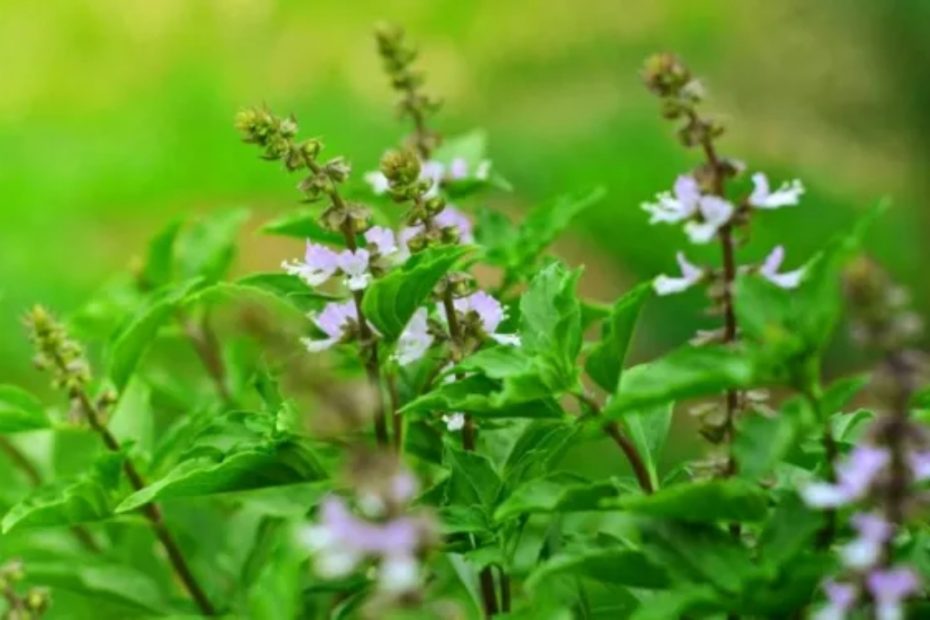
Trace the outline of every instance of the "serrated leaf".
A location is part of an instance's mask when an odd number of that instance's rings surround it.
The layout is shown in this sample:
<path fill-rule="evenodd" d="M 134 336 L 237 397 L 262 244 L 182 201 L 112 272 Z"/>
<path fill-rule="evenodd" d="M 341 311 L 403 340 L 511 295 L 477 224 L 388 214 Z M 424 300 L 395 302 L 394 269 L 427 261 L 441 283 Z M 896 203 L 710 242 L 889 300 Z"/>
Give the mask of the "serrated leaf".
<path fill-rule="evenodd" d="M 30 393 L 13 385 L 0 385 L 0 434 L 7 434 L 46 428 L 51 426 L 42 403 Z"/>
<path fill-rule="evenodd" d="M 531 480 L 517 487 L 500 503 L 494 514 L 494 519 L 499 522 L 521 515 L 558 512 L 559 513 L 600 510 L 600 501 L 617 497 L 618 491 L 617 485 L 609 481 L 592 482 L 571 474 L 563 473 L 556 473 L 544 477 Z"/>
<path fill-rule="evenodd" d="M 744 353 L 724 346 L 692 347 L 688 346 L 674 351 L 655 361 L 635 366 L 625 371 L 621 379 L 618 393 L 608 402 L 603 414 L 609 419 L 618 419 L 632 411 L 645 409 L 657 405 L 688 398 L 718 394 L 728 389 L 749 387 L 756 381 L 754 360 Z"/>
<path fill-rule="evenodd" d="M 631 340 L 636 321 L 643 303 L 650 297 L 652 290 L 652 283 L 643 283 L 623 295 L 613 306 L 604 324 L 601 338 L 590 351 L 585 366 L 587 373 L 598 385 L 611 394 L 616 392 L 626 354 Z"/>
<path fill-rule="evenodd" d="M 310 450 L 300 442 L 292 440 L 281 440 L 262 445 L 231 449 L 227 454 L 216 450 L 213 454 L 198 453 L 182 461 L 164 476 L 128 497 L 117 506 L 116 511 L 120 513 L 130 511 L 153 501 L 187 497 L 193 497 L 309 482 L 323 479 L 326 475 Z"/>
<path fill-rule="evenodd" d="M 473 505 L 490 509 L 496 501 L 502 486 L 501 480 L 490 460 L 484 455 L 447 445 L 444 455 L 444 463 L 450 471 L 450 475 L 446 490 L 446 502 L 450 504 L 467 505 Z"/>
<path fill-rule="evenodd" d="M 417 398 L 403 407 L 399 412 L 409 416 L 420 416 L 450 412 L 462 412 L 481 418 L 560 418 L 565 414 L 558 403 L 551 399 L 526 400 L 511 403 L 492 399 L 493 393 L 501 388 L 498 384 L 485 376 L 475 375 L 447 383 L 442 383 L 426 394 Z"/>
<path fill-rule="evenodd" d="M 526 480 L 549 472 L 552 465 L 557 462 L 580 433 L 581 426 L 565 421 L 538 420 L 529 423 L 517 439 L 510 451 L 503 467 L 504 478 L 508 484 L 514 485 Z"/>
<path fill-rule="evenodd" d="M 553 263 L 541 271 L 531 282 L 529 288 L 522 296 L 520 302 L 520 325 L 521 349 L 530 356 L 541 359 L 536 366 L 554 374 L 561 385 L 573 387 L 578 383 L 577 357 L 581 347 L 581 310 L 576 291 L 577 282 L 580 276 L 580 270 L 570 271 L 558 263 Z"/>
<path fill-rule="evenodd" d="M 443 246 L 422 251 L 407 261 L 402 267 L 375 281 L 365 291 L 363 309 L 366 317 L 377 329 L 388 343 L 396 341 L 417 309 L 424 304 L 439 282 L 455 264 L 471 250 L 468 246 Z"/>
<path fill-rule="evenodd" d="M 525 217 L 514 245 L 514 255 L 510 265 L 510 269 L 519 270 L 531 267 L 538 258 L 560 233 L 564 231 L 574 219 L 585 210 L 601 201 L 606 194 L 606 190 L 602 186 L 591 190 L 560 196 L 533 209 Z"/>
<path fill-rule="evenodd" d="M 590 579 L 607 584 L 649 589 L 657 589 L 667 587 L 669 583 L 668 577 L 664 570 L 652 562 L 641 552 L 626 548 L 591 549 L 571 550 L 556 555 L 538 566 L 527 578 L 526 586 L 532 593 L 546 587 L 548 581 L 554 577 L 565 575 Z"/>
<path fill-rule="evenodd" d="M 283 272 L 259 273 L 250 275 L 237 280 L 234 284 L 258 289 L 279 297 L 303 312 L 318 310 L 328 302 L 337 298 L 315 291 L 297 277 Z"/>
<path fill-rule="evenodd" d="M 771 471 L 797 443 L 800 429 L 799 420 L 783 414 L 769 417 L 758 414 L 748 414 L 737 422 L 737 431 L 733 444 L 733 454 L 739 465 L 739 475 L 749 480 L 757 480 Z"/>
<path fill-rule="evenodd" d="M 22 527 L 54 527 L 103 520 L 112 516 L 123 458 L 122 454 L 108 453 L 101 456 L 90 471 L 73 480 L 61 480 L 42 487 L 10 509 L 4 516 L 2 522 L 3 534 Z"/>
<path fill-rule="evenodd" d="M 768 505 L 768 498 L 765 492 L 755 484 L 739 479 L 726 479 L 673 485 L 664 488 L 650 495 L 631 495 L 603 501 L 603 508 L 614 507 L 647 516 L 680 520 L 690 522 L 754 522 L 765 518 Z"/>

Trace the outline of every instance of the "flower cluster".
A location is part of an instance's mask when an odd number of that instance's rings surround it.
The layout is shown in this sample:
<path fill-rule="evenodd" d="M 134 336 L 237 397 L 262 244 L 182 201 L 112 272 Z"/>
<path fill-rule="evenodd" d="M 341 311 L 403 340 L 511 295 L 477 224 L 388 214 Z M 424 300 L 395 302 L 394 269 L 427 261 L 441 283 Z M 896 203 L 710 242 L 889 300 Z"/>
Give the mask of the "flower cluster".
<path fill-rule="evenodd" d="M 650 223 L 683 224 L 684 232 L 692 243 L 705 244 L 716 238 L 722 228 L 726 226 L 733 226 L 747 222 L 752 209 L 776 209 L 781 207 L 797 205 L 804 188 L 798 180 L 784 184 L 774 192 L 770 191 L 767 177 L 762 173 L 753 174 L 754 188 L 750 195 L 744 198 L 738 207 L 720 196 L 705 193 L 694 174 L 678 176 L 672 191 L 658 194 L 655 202 L 644 203 L 642 207 L 650 216 Z M 681 272 L 680 276 L 659 275 L 653 283 L 658 294 L 665 295 L 681 292 L 703 281 L 713 275 L 711 271 L 691 264 L 683 252 L 678 252 L 677 257 Z M 795 288 L 799 283 L 803 273 L 800 269 L 782 273 L 778 272 L 784 259 L 784 248 L 777 245 L 760 264 L 754 267 L 745 267 L 743 271 L 754 271 L 781 288 Z"/>
<path fill-rule="evenodd" d="M 898 620 L 904 617 L 903 602 L 922 588 L 918 576 L 910 567 L 896 563 L 894 544 L 897 532 L 924 499 L 914 488 L 930 478 L 930 433 L 909 416 L 910 398 L 922 372 L 913 354 L 903 347 L 918 334 L 912 329 L 900 329 L 911 313 L 886 275 L 869 262 L 860 260 L 847 271 L 846 293 L 857 301 L 853 321 L 853 331 L 863 343 L 883 354 L 883 362 L 877 374 L 876 385 L 886 396 L 892 408 L 872 422 L 863 439 L 841 462 L 834 464 L 835 474 L 832 481 L 809 483 L 801 489 L 802 498 L 812 507 L 831 510 L 853 506 L 861 507 L 850 520 L 857 536 L 838 550 L 846 572 L 844 580 L 829 582 L 824 586 L 828 601 L 817 617 L 822 620 L 843 619 L 864 595 L 874 603 L 875 617 L 884 620 Z"/>
<path fill-rule="evenodd" d="M 24 321 L 36 353 L 33 362 L 39 370 L 50 370 L 53 377 L 53 384 L 56 389 L 62 389 L 72 396 L 84 390 L 91 379 L 91 372 L 82 345 L 71 338 L 63 325 L 59 322 L 42 306 L 36 306 L 25 316 Z"/>
<path fill-rule="evenodd" d="M 345 577 L 368 565 L 374 567 L 378 589 L 381 593 L 394 597 L 408 596 L 421 586 L 423 581 L 422 556 L 436 543 L 436 528 L 429 513 L 411 511 L 410 505 L 418 489 L 417 481 L 410 472 L 401 468 L 393 459 L 369 456 L 353 464 L 350 480 L 355 493 L 356 514 L 345 499 L 332 495 L 322 501 L 318 514 L 318 522 L 302 529 L 301 540 L 313 554 L 314 568 L 319 576 L 329 579 Z"/>
<path fill-rule="evenodd" d="M 8 620 L 36 620 L 44 615 L 51 603 L 50 595 L 47 589 L 35 587 L 29 589 L 26 593 L 21 595 L 17 591 L 17 585 L 26 577 L 22 561 L 14 560 L 0 566 L 0 591 L 6 601 L 7 608 L 3 617 Z"/>

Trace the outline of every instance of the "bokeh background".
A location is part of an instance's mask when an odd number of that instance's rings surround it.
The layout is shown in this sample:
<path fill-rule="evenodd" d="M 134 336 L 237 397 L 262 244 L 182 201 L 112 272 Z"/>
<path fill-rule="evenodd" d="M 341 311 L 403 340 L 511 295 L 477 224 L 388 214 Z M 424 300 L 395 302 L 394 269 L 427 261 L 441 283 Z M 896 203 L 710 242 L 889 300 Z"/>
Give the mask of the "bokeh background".
<path fill-rule="evenodd" d="M 568 259 L 588 265 L 582 288 L 589 297 L 607 301 L 636 281 L 673 268 L 674 250 L 685 245 L 680 232 L 649 227 L 638 206 L 698 159 L 681 148 L 637 76 L 643 57 L 656 50 L 677 50 L 706 81 L 713 109 L 728 121 L 723 150 L 778 179 L 798 175 L 810 188 L 802 208 L 775 213 L 755 229 L 745 257 L 761 257 L 775 242 L 787 245 L 789 266 L 797 265 L 862 211 L 887 196 L 895 207 L 871 235 L 869 246 L 897 277 L 914 286 L 920 308 L 927 309 L 928 219 L 926 196 L 930 183 L 930 2 L 846 0 L 412 0 L 393 2 L 382 0 L 0 0 L 0 378 L 34 385 L 45 380 L 32 371 L 18 316 L 35 300 L 67 313 L 143 251 L 145 240 L 173 217 L 235 206 L 250 206 L 254 215 L 243 236 L 238 270 L 269 269 L 299 250 L 295 241 L 259 237 L 260 223 L 295 206 L 294 180 L 241 145 L 231 123 L 237 108 L 259 102 L 297 115 L 305 132 L 324 136 L 331 153 L 344 152 L 359 171 L 374 168 L 381 153 L 404 133 L 393 117 L 391 96 L 373 49 L 372 24 L 385 19 L 403 24 L 420 43 L 431 89 L 448 101 L 438 125 L 449 133 L 485 126 L 496 167 L 514 184 L 515 192 L 489 198 L 511 214 L 561 192 L 605 185 L 608 197 L 579 220 L 558 248 Z M 637 356 L 682 342 L 702 321 L 699 298 L 654 301 L 640 334 Z M 692 257 L 716 258 L 711 248 Z"/>

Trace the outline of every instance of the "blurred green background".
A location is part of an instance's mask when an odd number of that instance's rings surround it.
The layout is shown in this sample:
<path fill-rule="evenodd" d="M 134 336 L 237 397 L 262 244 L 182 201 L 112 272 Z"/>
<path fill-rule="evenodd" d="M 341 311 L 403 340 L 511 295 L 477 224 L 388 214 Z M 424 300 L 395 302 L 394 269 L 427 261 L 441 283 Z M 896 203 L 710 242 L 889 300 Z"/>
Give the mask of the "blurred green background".
<path fill-rule="evenodd" d="M 651 51 L 677 50 L 706 81 L 713 109 L 728 121 L 724 150 L 777 179 L 800 176 L 810 188 L 803 207 L 766 216 L 744 251 L 747 258 L 761 257 L 777 241 L 787 245 L 789 266 L 797 265 L 861 211 L 887 195 L 895 206 L 871 237 L 870 248 L 898 276 L 913 286 L 926 283 L 928 214 L 924 205 L 930 149 L 930 2 L 915 0 L 881 3 L 858 0 L 570 0 L 357 0 L 336 2 L 280 0 L 0 0 L 0 377 L 5 381 L 42 382 L 29 368 L 26 342 L 18 326 L 19 316 L 35 300 L 67 312 L 143 251 L 145 240 L 172 217 L 244 204 L 255 214 L 243 239 L 239 270 L 270 269 L 299 250 L 295 242 L 257 236 L 258 224 L 295 206 L 295 181 L 241 145 L 231 123 L 237 108 L 265 101 L 278 112 L 295 112 L 305 133 L 324 136 L 331 153 L 345 153 L 359 172 L 375 167 L 379 155 L 405 132 L 393 119 L 392 98 L 373 49 L 372 24 L 384 19 L 404 24 L 421 47 L 431 90 L 447 99 L 438 125 L 449 133 L 486 126 L 495 165 L 515 185 L 515 193 L 490 198 L 512 213 L 556 193 L 605 184 L 607 199 L 580 220 L 559 248 L 563 256 L 588 265 L 582 288 L 591 296 L 606 301 L 635 281 L 672 268 L 674 251 L 686 243 L 678 231 L 648 227 L 638 203 L 670 185 L 675 175 L 697 161 L 697 154 L 683 151 L 638 78 L 639 65 Z M 695 298 L 655 301 L 647 316 L 640 354 L 682 341 L 703 321 Z M 716 258 L 710 247 L 705 254 L 689 248 L 691 258 Z M 926 286 L 916 293 L 921 308 L 928 308 Z"/>

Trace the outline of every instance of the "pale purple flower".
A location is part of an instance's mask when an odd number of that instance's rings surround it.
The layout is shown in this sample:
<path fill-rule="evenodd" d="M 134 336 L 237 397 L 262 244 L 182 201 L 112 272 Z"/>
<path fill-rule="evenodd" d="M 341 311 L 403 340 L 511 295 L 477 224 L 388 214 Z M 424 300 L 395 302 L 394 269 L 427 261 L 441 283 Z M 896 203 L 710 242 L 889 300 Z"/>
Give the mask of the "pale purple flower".
<path fill-rule="evenodd" d="M 320 340 L 315 340 L 307 338 L 301 339 L 310 352 L 318 352 L 329 348 L 341 341 L 345 335 L 346 330 L 354 323 L 358 321 L 357 309 L 353 300 L 342 302 L 329 302 L 319 314 L 310 314 L 310 317 L 322 331 L 326 334 L 327 338 Z"/>
<path fill-rule="evenodd" d="M 425 308 L 419 308 L 411 318 L 398 340 L 395 352 L 393 356 L 400 365 L 407 365 L 423 357 L 433 342 L 433 338 L 429 332 L 427 312 Z"/>
<path fill-rule="evenodd" d="M 681 292 L 700 282 L 705 276 L 704 270 L 690 263 L 685 256 L 683 252 L 677 252 L 676 259 L 681 271 L 681 277 L 673 277 L 662 274 L 655 278 L 653 286 L 657 294 L 662 295 L 667 295 Z"/>
<path fill-rule="evenodd" d="M 919 589 L 920 585 L 918 577 L 911 569 L 903 567 L 896 567 L 883 570 L 876 570 L 869 574 L 866 580 L 866 584 L 875 602 L 876 619 L 881 620 L 901 620 L 905 617 L 902 604 L 905 599 L 912 595 Z"/>
<path fill-rule="evenodd" d="M 804 268 L 782 273 L 777 272 L 784 259 L 784 247 L 780 245 L 775 247 L 763 262 L 759 269 L 759 274 L 777 286 L 787 289 L 796 288 L 799 284 L 804 273 Z"/>
<path fill-rule="evenodd" d="M 754 187 L 748 201 L 751 206 L 761 209 L 776 209 L 781 207 L 797 205 L 805 189 L 801 181 L 797 179 L 784 183 L 774 192 L 770 190 L 769 181 L 764 173 L 758 172 L 752 176 Z"/>
<path fill-rule="evenodd" d="M 922 481 L 930 479 L 930 451 L 924 450 L 911 453 L 908 458 L 914 479 L 918 481 Z"/>
<path fill-rule="evenodd" d="M 446 425 L 447 429 L 451 432 L 456 432 L 462 430 L 465 425 L 465 417 L 464 413 L 458 412 L 442 415 L 442 420 Z"/>
<path fill-rule="evenodd" d="M 887 450 L 867 445 L 856 446 L 850 454 L 837 468 L 837 484 L 821 482 L 813 483 L 801 489 L 801 496 L 808 505 L 815 508 L 836 508 L 860 499 L 868 490 L 877 474 L 884 468 L 890 458 Z"/>
<path fill-rule="evenodd" d="M 341 252 L 338 256 L 338 264 L 340 269 L 346 277 L 345 280 L 346 285 L 350 290 L 355 291 L 364 289 L 369 283 L 371 279 L 371 275 L 368 270 L 370 254 L 366 249 L 357 249 L 353 251 L 346 249 Z"/>
<path fill-rule="evenodd" d="M 443 228 L 457 228 L 459 235 L 459 239 L 464 243 L 470 243 L 474 241 L 472 223 L 466 215 L 451 205 L 447 205 L 440 213 L 435 216 L 434 220 L 437 225 Z"/>
<path fill-rule="evenodd" d="M 429 535 L 427 525 L 422 520 L 410 517 L 398 517 L 384 523 L 369 522 L 353 515 L 344 501 L 331 495 L 323 500 L 319 513 L 319 523 L 304 528 L 301 534 L 301 542 L 314 554 L 314 566 L 320 575 L 327 578 L 344 577 L 356 570 L 361 563 L 368 559 L 380 561 L 379 585 L 383 590 L 396 593 L 410 590 L 420 583 L 420 570 L 415 558 Z"/>
<path fill-rule="evenodd" d="M 840 554 L 845 566 L 856 569 L 863 569 L 873 566 L 879 560 L 884 543 L 890 538 L 893 532 L 893 526 L 879 515 L 871 513 L 858 513 L 852 517 L 852 523 L 858 534 L 856 538 L 842 548 Z"/>
<path fill-rule="evenodd" d="M 650 216 L 650 224 L 661 223 L 676 223 L 690 218 L 696 213 L 701 196 L 698 184 L 694 177 L 690 175 L 681 175 L 676 180 L 672 192 L 663 192 L 657 195 L 655 203 L 643 203 L 642 207 Z"/>
<path fill-rule="evenodd" d="M 338 270 L 338 256 L 336 252 L 324 246 L 315 243 L 307 242 L 304 261 L 287 261 L 282 264 L 283 269 L 291 275 L 299 277 L 311 286 L 317 286 L 327 281 Z"/>
<path fill-rule="evenodd" d="M 385 227 L 375 226 L 364 232 L 364 238 L 369 245 L 374 247 L 378 254 L 383 257 L 389 256 L 398 251 L 398 248 L 393 231 Z"/>
<path fill-rule="evenodd" d="M 701 216 L 701 221 L 694 220 L 687 222 L 685 226 L 685 231 L 692 243 L 701 244 L 707 243 L 715 237 L 720 228 L 729 222 L 735 210 L 732 204 L 720 197 L 711 195 L 701 196 L 697 206 Z"/>
<path fill-rule="evenodd" d="M 824 584 L 824 590 L 827 596 L 828 604 L 820 609 L 813 617 L 812 620 L 844 620 L 858 598 L 858 593 L 854 585 L 850 584 L 832 581 L 829 581 Z"/>
<path fill-rule="evenodd" d="M 497 328 L 506 316 L 504 309 L 500 302 L 484 291 L 478 291 L 466 297 L 457 299 L 453 303 L 456 310 L 464 314 L 473 313 L 477 316 L 486 335 L 500 344 L 512 346 L 519 346 L 520 340 L 516 334 L 497 334 Z"/>

